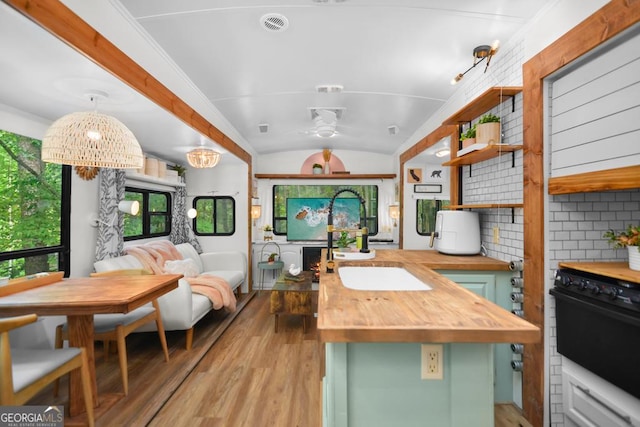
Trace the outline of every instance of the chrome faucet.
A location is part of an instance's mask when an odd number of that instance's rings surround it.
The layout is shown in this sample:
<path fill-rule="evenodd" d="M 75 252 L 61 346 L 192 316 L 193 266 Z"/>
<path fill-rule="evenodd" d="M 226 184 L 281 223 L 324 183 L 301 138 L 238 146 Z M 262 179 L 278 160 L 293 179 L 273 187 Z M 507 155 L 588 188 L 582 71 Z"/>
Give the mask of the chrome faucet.
<path fill-rule="evenodd" d="M 332 260 L 333 232 L 338 231 L 354 231 L 362 233 L 362 244 L 360 252 L 366 253 L 370 252 L 368 245 L 368 229 L 366 226 L 366 222 L 367 218 L 365 201 L 361 195 L 352 189 L 342 189 L 335 193 L 330 202 L 327 223 L 327 239 L 328 243 L 327 260 Z M 333 207 L 335 199 L 341 194 L 347 192 L 349 192 L 355 195 L 359 199 L 364 215 L 364 226 L 362 226 L 362 218 L 361 221 L 361 227 L 355 230 L 343 229 L 335 229 L 333 226 Z M 334 270 L 327 268 L 327 272 L 331 272 Z"/>

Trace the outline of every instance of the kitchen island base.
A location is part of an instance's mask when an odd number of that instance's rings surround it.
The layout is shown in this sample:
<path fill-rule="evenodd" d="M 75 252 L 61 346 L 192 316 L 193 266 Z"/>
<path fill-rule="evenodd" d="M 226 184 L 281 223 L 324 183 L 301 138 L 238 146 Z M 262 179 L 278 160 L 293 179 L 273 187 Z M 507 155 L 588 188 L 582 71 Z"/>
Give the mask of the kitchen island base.
<path fill-rule="evenodd" d="M 431 425 L 445 427 L 494 427 L 494 410 L 493 371 L 494 358 L 492 345 L 481 343 L 445 343 L 443 357 L 444 375 L 442 380 L 421 380 L 421 343 L 326 343 L 325 376 L 323 380 L 323 427 L 345 427 L 401 425 L 405 427 Z"/>

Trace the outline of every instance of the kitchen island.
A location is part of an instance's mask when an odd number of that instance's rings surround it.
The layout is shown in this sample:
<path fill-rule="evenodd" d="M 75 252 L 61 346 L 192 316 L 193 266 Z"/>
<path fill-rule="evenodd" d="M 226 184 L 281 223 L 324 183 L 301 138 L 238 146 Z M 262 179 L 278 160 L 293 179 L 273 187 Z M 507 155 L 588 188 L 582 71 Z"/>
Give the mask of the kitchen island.
<path fill-rule="evenodd" d="M 431 251 L 379 250 L 372 261 L 335 261 L 334 273 L 327 273 L 325 264 L 321 269 L 318 311 L 318 328 L 320 340 L 326 344 L 323 420 L 326 426 L 426 425 L 441 426 L 493 426 L 494 343 L 534 343 L 541 339 L 540 329 L 504 309 L 457 284 L 434 270 L 459 271 L 508 271 L 508 263 L 479 256 L 448 256 Z M 343 286 L 339 272 L 341 266 L 400 266 L 433 289 L 425 291 L 366 291 L 349 289 Z M 443 343 L 443 380 L 421 380 L 422 357 L 421 348 L 422 343 Z"/>

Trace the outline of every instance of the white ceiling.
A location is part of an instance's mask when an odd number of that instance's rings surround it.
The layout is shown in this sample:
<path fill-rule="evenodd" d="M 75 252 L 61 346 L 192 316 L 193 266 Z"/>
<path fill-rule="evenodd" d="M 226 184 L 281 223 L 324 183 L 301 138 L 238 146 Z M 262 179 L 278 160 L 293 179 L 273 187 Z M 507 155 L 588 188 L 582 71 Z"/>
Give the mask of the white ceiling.
<path fill-rule="evenodd" d="M 149 34 L 150 48 L 164 51 L 193 85 L 203 94 L 257 154 L 296 150 L 344 149 L 393 154 L 457 89 L 449 83 L 452 77 L 472 66 L 472 48 L 498 39 L 504 44 L 551 0 L 383 0 L 379 1 L 353 0 L 318 2 L 311 0 L 270 1 L 250 0 L 119 0 L 110 0 L 134 27 L 141 27 Z M 3 77 L 0 82 L 0 102 L 51 120 L 74 110 L 92 108 L 84 93 L 96 89 L 107 91 L 110 97 L 99 104 L 99 109 L 115 115 L 131 128 L 145 150 L 175 161 L 184 159 L 182 152 L 199 143 L 198 135 L 80 55 L 2 4 L 0 11 L 0 65 Z M 311 111 L 312 107 L 342 110 L 342 117 L 338 119 L 335 136 L 326 139 L 315 135 Z M 268 32 L 261 24 L 261 17 L 269 13 L 282 14 L 288 21 L 288 28 L 281 32 Z M 316 93 L 316 85 L 342 85 L 343 92 L 335 94 Z M 269 124 L 268 133 L 259 132 L 261 122 Z M 398 126 L 396 135 L 390 135 L 388 126 Z M 500 61 L 500 51 L 491 62 Z M 471 73 L 483 73 L 481 66 Z"/>

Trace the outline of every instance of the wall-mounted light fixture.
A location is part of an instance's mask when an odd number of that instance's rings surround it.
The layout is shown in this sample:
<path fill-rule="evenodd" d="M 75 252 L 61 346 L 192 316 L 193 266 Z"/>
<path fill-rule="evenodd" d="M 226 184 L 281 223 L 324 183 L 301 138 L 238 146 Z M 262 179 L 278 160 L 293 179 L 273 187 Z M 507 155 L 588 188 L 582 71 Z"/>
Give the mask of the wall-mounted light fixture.
<path fill-rule="evenodd" d="M 478 65 L 486 59 L 485 74 L 490 64 L 491 59 L 496 53 L 499 47 L 499 41 L 495 40 L 491 45 L 481 45 L 474 48 L 473 53 L 474 61 L 471 67 L 470 67 L 464 72 L 457 75 L 451 80 L 451 84 L 454 85 L 458 83 L 467 73 Z"/>
<path fill-rule="evenodd" d="M 253 220 L 253 224 L 255 227 L 256 223 L 256 220 L 260 218 L 261 216 L 261 206 L 259 203 L 259 199 L 255 198 L 252 200 L 251 211 L 251 217 Z"/>
<path fill-rule="evenodd" d="M 389 215 L 393 220 L 393 226 L 397 228 L 397 221 L 400 217 L 400 214 L 399 205 L 394 203 L 389 205 Z"/>
<path fill-rule="evenodd" d="M 101 221 L 96 213 L 91 214 L 89 220 L 91 226 L 96 227 L 101 223 L 109 227 L 113 226 L 118 216 L 118 211 L 126 214 L 134 215 L 134 216 L 138 214 L 140 206 L 138 201 L 123 200 L 118 203 L 118 210 L 114 214 L 113 218 L 110 223 L 104 222 L 106 221 Z"/>
<path fill-rule="evenodd" d="M 187 217 L 190 219 L 192 219 L 196 218 L 198 213 L 196 209 L 194 208 L 190 208 L 187 212 Z"/>

